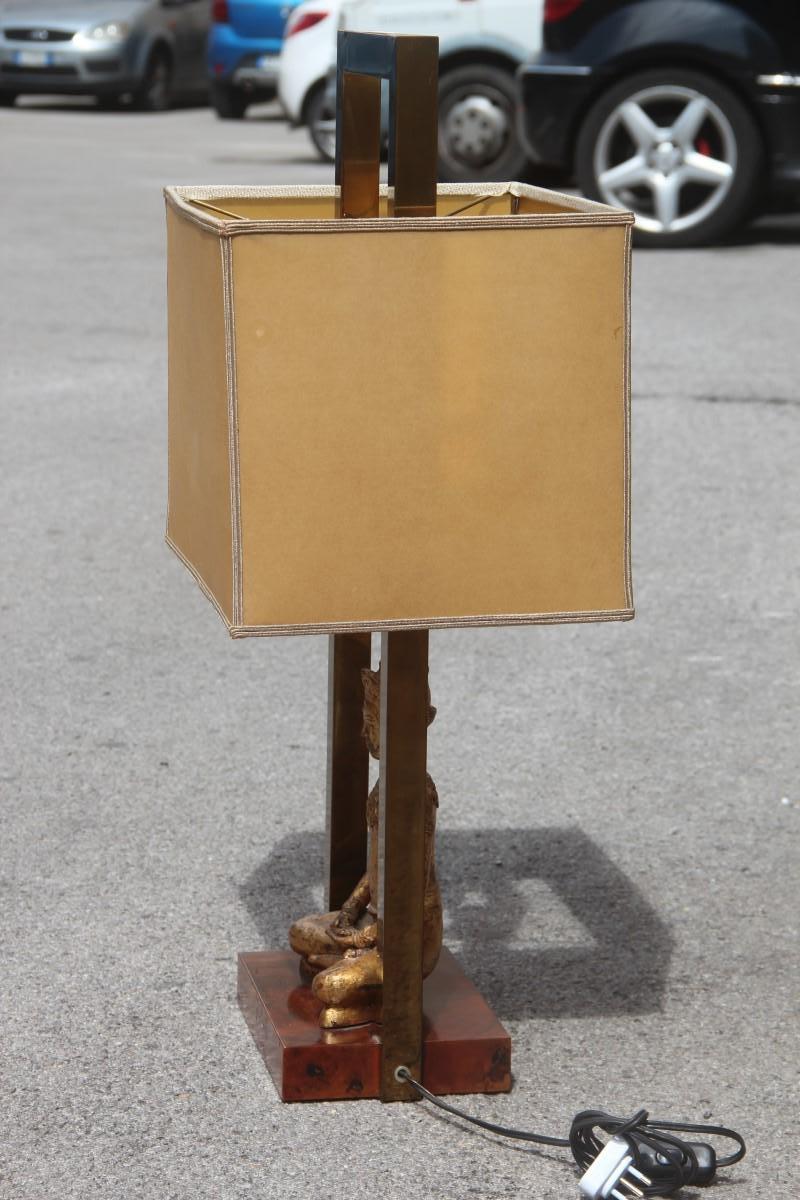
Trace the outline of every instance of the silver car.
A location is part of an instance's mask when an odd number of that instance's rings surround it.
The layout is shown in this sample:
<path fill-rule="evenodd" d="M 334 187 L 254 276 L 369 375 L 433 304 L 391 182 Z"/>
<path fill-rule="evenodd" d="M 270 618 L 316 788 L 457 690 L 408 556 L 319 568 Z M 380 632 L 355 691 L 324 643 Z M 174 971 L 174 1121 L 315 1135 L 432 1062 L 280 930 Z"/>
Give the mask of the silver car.
<path fill-rule="evenodd" d="M 10 106 L 20 94 L 92 94 L 104 105 L 112 106 L 128 96 L 140 110 L 157 111 L 167 108 L 174 93 L 207 94 L 206 43 L 210 19 L 210 0 L 0 0 L 0 104 Z"/>

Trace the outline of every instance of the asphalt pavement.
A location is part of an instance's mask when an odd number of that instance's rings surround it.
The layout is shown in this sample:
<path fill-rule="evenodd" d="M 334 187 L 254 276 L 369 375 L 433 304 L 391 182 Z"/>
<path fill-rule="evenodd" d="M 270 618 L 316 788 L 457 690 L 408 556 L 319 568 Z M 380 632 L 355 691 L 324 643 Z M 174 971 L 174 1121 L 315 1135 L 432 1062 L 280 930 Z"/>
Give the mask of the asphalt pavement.
<path fill-rule="evenodd" d="M 241 124 L 193 108 L 158 116 L 100 113 L 88 106 L 29 104 L 0 114 L 2 232 L 0 646 L 0 879 L 2 883 L 1 1196 L 21 1200 L 313 1198 L 410 1200 L 577 1197 L 570 1157 L 482 1135 L 417 1105 L 280 1103 L 235 1004 L 235 952 L 284 945 L 289 921 L 320 904 L 325 753 L 326 638 L 229 640 L 215 614 L 164 545 L 166 372 L 163 184 L 327 182 L 332 171 L 266 107 Z M 800 297 L 800 218 L 765 218 L 721 248 L 634 255 L 634 577 L 637 618 L 632 624 L 438 632 L 431 636 L 431 684 L 438 715 L 430 734 L 429 767 L 440 793 L 440 863 L 448 942 L 513 1035 L 514 1090 L 507 1096 L 466 1098 L 464 1106 L 487 1119 L 561 1135 L 584 1106 L 728 1123 L 744 1132 L 750 1152 L 719 1192 L 739 1200 L 797 1196 L 798 949 L 800 429 L 797 308 Z M 309 280 L 308 337 L 336 303 Z"/>

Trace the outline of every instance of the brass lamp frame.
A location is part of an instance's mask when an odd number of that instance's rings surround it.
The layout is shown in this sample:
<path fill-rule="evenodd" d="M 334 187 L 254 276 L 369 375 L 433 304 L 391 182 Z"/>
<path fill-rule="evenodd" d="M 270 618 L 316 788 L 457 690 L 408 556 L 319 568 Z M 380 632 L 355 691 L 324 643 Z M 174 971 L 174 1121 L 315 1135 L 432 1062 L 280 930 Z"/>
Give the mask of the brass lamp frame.
<path fill-rule="evenodd" d="M 400 217 L 435 217 L 438 125 L 438 37 L 402 37 L 346 32 L 339 32 L 337 48 L 337 121 L 335 181 L 339 189 L 337 216 L 344 218 L 366 218 L 379 216 L 379 176 L 381 141 L 381 79 L 389 82 L 389 147 L 388 180 L 390 191 L 389 215 Z"/>

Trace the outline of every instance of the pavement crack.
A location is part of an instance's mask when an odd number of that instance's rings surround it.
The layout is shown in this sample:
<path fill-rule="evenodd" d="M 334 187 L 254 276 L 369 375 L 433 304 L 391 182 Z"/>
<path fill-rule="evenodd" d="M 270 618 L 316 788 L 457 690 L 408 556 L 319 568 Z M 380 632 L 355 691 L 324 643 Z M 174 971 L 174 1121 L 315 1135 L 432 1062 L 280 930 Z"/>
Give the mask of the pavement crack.
<path fill-rule="evenodd" d="M 763 406 L 780 407 L 800 407 L 800 397 L 781 396 L 735 395 L 730 395 L 718 393 L 685 393 L 681 396 L 676 396 L 672 393 L 654 393 L 634 392 L 635 401 L 662 401 L 674 399 L 682 399 L 698 403 L 713 404 L 746 405 L 750 404 Z"/>
<path fill-rule="evenodd" d="M 800 407 L 800 398 L 781 396 L 730 396 L 711 393 L 690 395 L 689 398 L 697 402 L 713 404 L 753 404 L 780 407 Z"/>

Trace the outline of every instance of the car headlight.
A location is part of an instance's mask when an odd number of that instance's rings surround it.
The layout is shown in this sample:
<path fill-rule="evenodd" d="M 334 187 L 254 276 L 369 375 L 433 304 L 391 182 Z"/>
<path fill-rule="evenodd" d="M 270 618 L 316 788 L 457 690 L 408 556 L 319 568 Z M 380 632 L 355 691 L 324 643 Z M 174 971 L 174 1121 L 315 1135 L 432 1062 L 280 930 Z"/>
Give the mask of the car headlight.
<path fill-rule="evenodd" d="M 130 32 L 130 26 L 127 22 L 116 20 L 100 23 L 89 29 L 76 34 L 73 40 L 86 46 L 94 46 L 99 43 L 116 42 L 124 40 Z"/>

